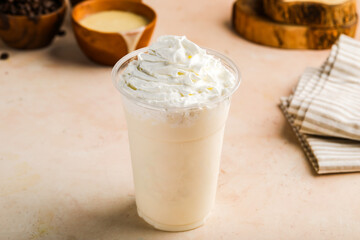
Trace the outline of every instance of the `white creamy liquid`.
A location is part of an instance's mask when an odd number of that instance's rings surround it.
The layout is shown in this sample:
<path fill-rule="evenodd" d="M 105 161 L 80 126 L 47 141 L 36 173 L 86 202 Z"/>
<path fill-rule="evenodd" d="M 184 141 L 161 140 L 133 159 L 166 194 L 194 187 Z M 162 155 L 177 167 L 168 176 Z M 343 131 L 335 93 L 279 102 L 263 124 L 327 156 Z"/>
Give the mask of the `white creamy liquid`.
<path fill-rule="evenodd" d="M 109 33 L 113 33 L 130 31 L 147 25 L 148 21 L 145 17 L 131 12 L 116 10 L 112 10 L 108 11 L 103 11 L 89 15 L 84 18 L 80 21 L 80 24 L 90 29 L 97 31 Z"/>
<path fill-rule="evenodd" d="M 165 121 L 154 118 L 144 118 L 140 113 L 146 111 L 132 102 L 124 99 L 126 117 L 127 121 L 134 178 L 136 201 L 139 215 L 156 228 L 168 231 L 180 231 L 195 228 L 203 224 L 214 206 L 225 122 L 227 117 L 230 101 L 226 101 L 213 108 L 193 111 L 191 116 L 180 113 L 169 113 Z M 147 114 L 152 114 L 150 109 Z"/>
<path fill-rule="evenodd" d="M 149 48 L 148 53 L 138 54 L 138 60 L 131 62 L 121 76 L 121 85 L 123 90 L 135 99 L 125 96 L 123 98 L 128 128 L 135 187 L 136 201 L 139 215 L 156 228 L 168 231 L 181 231 L 195 228 L 203 224 L 214 205 L 218 176 L 224 129 L 230 104 L 229 97 L 218 103 L 210 102 L 227 94 L 236 86 L 235 78 L 222 64 L 196 45 L 184 37 L 164 36 Z M 152 109 L 139 105 L 139 102 L 150 104 L 157 109 Z M 182 108 L 192 106 L 192 109 Z"/>
<path fill-rule="evenodd" d="M 131 52 L 135 50 L 138 43 L 145 29 L 145 27 L 140 27 L 133 31 L 129 32 L 119 33 L 124 39 L 126 43 L 128 52 Z"/>
<path fill-rule="evenodd" d="M 86 17 L 80 21 L 80 24 L 90 29 L 101 32 L 108 33 L 117 33 L 121 35 L 124 39 L 127 46 L 128 52 L 134 51 L 142 35 L 146 25 L 148 24 L 148 20 L 144 17 L 140 15 L 131 12 L 115 10 L 109 11 L 104 11 L 92 14 Z"/>

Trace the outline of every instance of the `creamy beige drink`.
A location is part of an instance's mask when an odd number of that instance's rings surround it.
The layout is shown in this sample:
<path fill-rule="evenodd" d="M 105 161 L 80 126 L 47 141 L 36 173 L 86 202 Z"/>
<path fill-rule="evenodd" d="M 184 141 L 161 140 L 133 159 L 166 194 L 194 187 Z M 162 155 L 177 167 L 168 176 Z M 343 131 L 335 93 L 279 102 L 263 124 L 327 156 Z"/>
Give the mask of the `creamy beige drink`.
<path fill-rule="evenodd" d="M 181 231 L 195 228 L 203 224 L 214 205 L 224 129 L 230 103 L 230 97 L 239 85 L 236 68 L 232 63 L 215 52 L 202 49 L 184 37 L 170 36 L 164 36 L 146 50 L 139 50 L 129 56 L 125 56 L 114 68 L 113 75 L 115 84 L 122 94 L 127 121 L 135 186 L 136 200 L 139 215 L 149 223 L 158 229 L 169 231 Z"/>

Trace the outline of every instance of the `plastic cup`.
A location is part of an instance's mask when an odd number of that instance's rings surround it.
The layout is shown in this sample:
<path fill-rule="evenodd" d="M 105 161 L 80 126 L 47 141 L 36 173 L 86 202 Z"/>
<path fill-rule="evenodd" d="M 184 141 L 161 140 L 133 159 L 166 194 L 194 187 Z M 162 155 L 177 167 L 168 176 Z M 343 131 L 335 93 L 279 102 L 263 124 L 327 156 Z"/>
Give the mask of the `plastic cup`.
<path fill-rule="evenodd" d="M 206 49 L 207 53 L 219 59 L 234 76 L 237 83 L 228 95 L 195 106 L 183 107 L 159 107 L 148 103 L 131 95 L 123 89 L 119 83 L 121 80 L 120 75 L 126 68 L 129 62 L 135 59 L 138 54 L 147 51 L 147 47 L 133 52 L 120 59 L 114 67 L 112 73 L 113 83 L 121 94 L 127 123 L 135 190 L 135 195 L 138 214 L 148 223 L 157 229 L 167 231 L 184 231 L 196 228 L 204 224 L 214 206 L 225 124 L 230 106 L 231 96 L 236 90 L 240 84 L 240 79 L 237 67 L 230 59 L 212 50 Z"/>

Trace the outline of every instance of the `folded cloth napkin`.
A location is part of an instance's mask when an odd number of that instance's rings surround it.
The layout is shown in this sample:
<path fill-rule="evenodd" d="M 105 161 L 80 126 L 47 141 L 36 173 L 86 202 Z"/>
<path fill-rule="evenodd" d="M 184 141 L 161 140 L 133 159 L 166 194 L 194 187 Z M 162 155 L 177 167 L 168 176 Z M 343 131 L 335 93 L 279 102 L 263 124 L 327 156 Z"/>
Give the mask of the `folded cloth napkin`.
<path fill-rule="evenodd" d="M 318 174 L 350 172 L 356 172 L 360 171 L 360 142 L 352 140 L 338 138 L 314 136 L 313 135 L 303 134 L 299 132 L 299 127 L 294 125 L 294 116 L 288 112 L 289 104 L 288 98 L 285 97 L 281 99 L 280 107 L 296 135 L 307 157 Z"/>
<path fill-rule="evenodd" d="M 300 127 L 300 132 L 310 134 L 325 136 L 329 136 L 360 140 L 360 42 L 344 35 L 342 35 L 339 40 L 333 47 L 330 56 L 320 70 L 307 70 L 304 77 L 300 79 L 301 86 L 297 88 L 290 102 L 289 112 L 295 116 L 295 125 Z"/>
<path fill-rule="evenodd" d="M 293 129 L 299 139 L 306 154 L 315 169 L 319 173 L 351 172 L 360 171 L 360 127 L 360 42 L 344 35 L 343 34 L 332 48 L 330 55 L 320 69 L 307 69 L 300 78 L 299 82 L 293 94 L 289 97 L 281 99 L 280 106 Z"/>

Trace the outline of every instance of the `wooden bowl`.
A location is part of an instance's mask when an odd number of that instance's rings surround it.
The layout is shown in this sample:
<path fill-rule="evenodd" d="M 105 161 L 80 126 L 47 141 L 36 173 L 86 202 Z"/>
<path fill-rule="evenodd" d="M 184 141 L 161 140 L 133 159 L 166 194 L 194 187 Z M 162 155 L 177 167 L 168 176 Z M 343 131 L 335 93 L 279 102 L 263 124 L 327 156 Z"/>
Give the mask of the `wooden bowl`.
<path fill-rule="evenodd" d="M 17 16 L 6 14 L 0 14 L 0 37 L 4 42 L 7 45 L 13 48 L 22 49 L 35 49 L 45 47 L 51 43 L 63 22 L 67 7 L 66 1 L 62 0 L 62 6 L 55 11 L 48 14 L 40 15 L 32 19 L 27 16 Z"/>
<path fill-rule="evenodd" d="M 73 29 L 79 46 L 87 57 L 95 62 L 106 65 L 113 65 L 122 57 L 133 50 L 147 46 L 149 44 L 156 22 L 156 12 L 148 6 L 138 1 L 105 0 L 93 0 L 91 1 L 85 1 L 78 4 L 73 8 L 72 17 Z M 123 34 L 117 33 L 109 33 L 101 32 L 84 27 L 79 22 L 85 17 L 92 14 L 107 10 L 116 10 L 129 11 L 138 14 L 147 18 L 149 22 L 145 27 L 142 33 L 139 33 L 138 41 L 134 43 L 135 49 L 128 49 L 128 46 Z M 132 34 L 132 30 L 126 33 Z"/>

